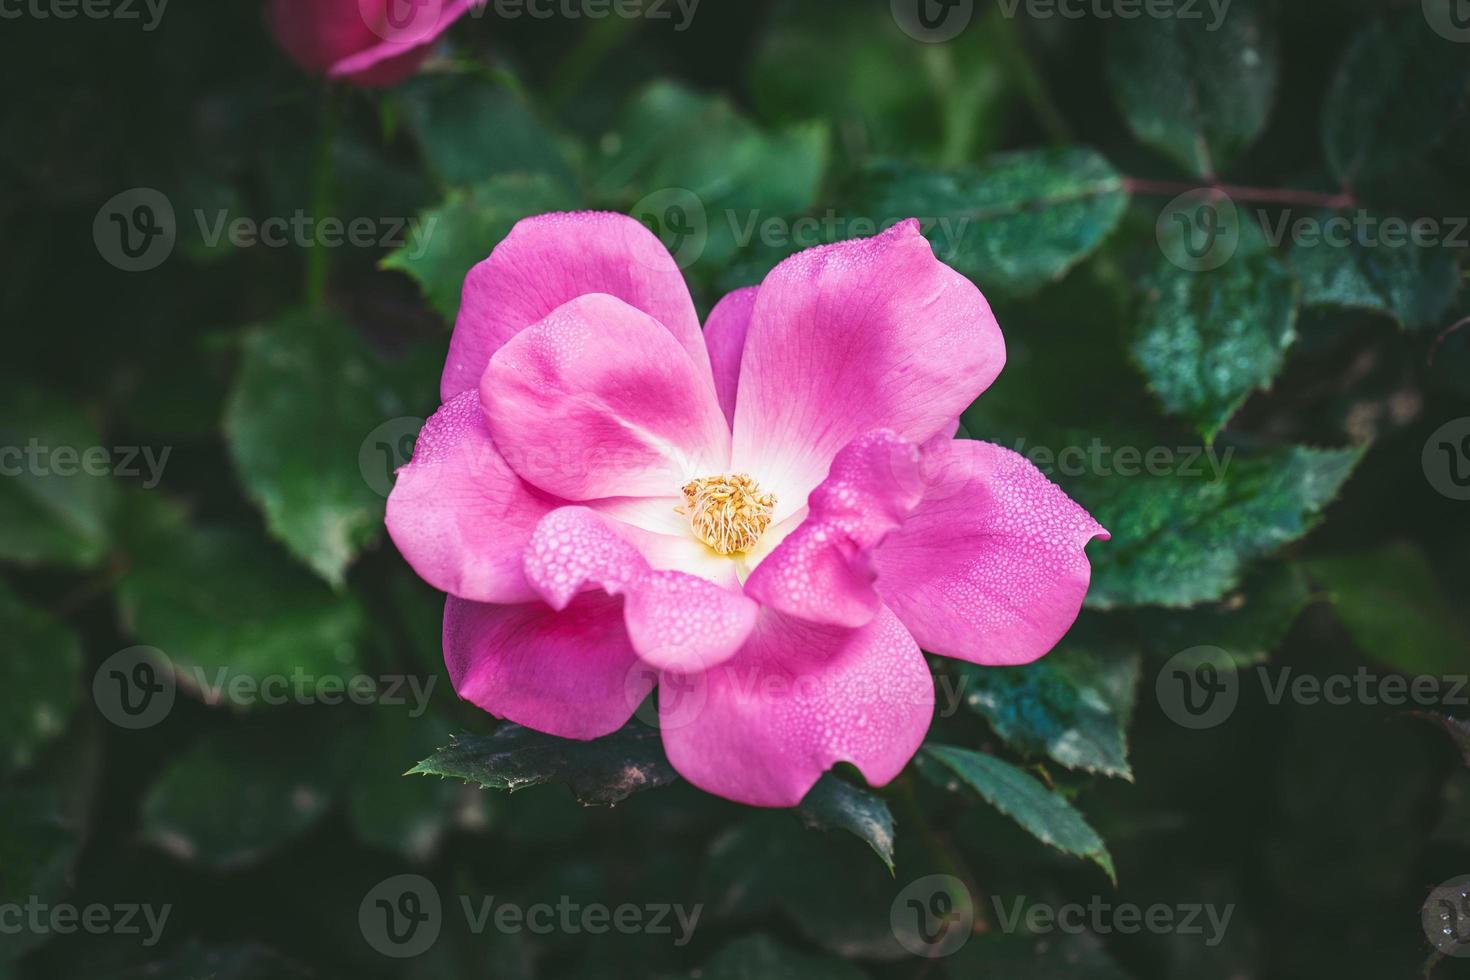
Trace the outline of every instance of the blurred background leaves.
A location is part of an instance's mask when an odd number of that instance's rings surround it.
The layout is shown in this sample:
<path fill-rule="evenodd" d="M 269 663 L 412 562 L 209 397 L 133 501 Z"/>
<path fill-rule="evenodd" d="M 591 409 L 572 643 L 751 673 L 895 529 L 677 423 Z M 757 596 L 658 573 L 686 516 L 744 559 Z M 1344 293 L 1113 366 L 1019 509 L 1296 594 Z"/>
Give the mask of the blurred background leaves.
<path fill-rule="evenodd" d="M 916 41 L 884 0 L 703 3 L 691 19 L 477 16 L 458 25 L 421 75 L 390 91 L 335 91 L 298 73 L 272 46 L 256 0 L 168 8 L 154 32 L 122 19 L 18 17 L 1 34 L 0 215 L 8 234 L 0 306 L 9 346 L 0 418 L 0 509 L 0 614 L 9 641 L 0 674 L 0 905 L 153 903 L 173 910 L 156 946 L 118 931 L 0 933 L 0 977 L 819 977 L 1214 978 L 1452 976 L 1465 960 L 1432 956 L 1418 913 L 1434 885 L 1470 869 L 1462 703 L 1442 684 L 1418 722 L 1399 704 L 1272 698 L 1281 678 L 1463 676 L 1469 669 L 1470 524 L 1465 503 L 1470 406 L 1465 297 L 1470 45 L 1441 32 L 1449 7 L 1370 0 L 1237 1 L 1218 19 L 1044 15 L 1045 5 L 985 1 L 946 43 Z M 917 216 L 937 254 L 981 285 L 1007 334 L 1008 368 L 964 417 L 964 432 L 1023 452 L 1109 527 L 1112 542 L 1094 544 L 1091 607 L 1055 653 L 1031 666 L 990 670 L 935 660 L 938 715 L 920 763 L 881 792 L 842 767 L 791 813 L 749 812 L 676 781 L 642 721 L 604 743 L 579 747 L 504 726 L 455 699 L 439 656 L 440 598 L 416 580 L 381 533 L 385 481 L 427 414 L 465 273 L 524 215 L 582 206 L 623 210 L 651 224 L 683 265 L 701 311 L 795 251 Z M 509 902 L 682 903 L 704 909 L 687 946 L 665 935 L 476 933 L 458 912 L 460 896 Z M 1215 903 L 1235 910 L 1219 945 L 1176 931 L 1031 935 L 999 914 L 1019 897 L 1030 903 Z M 372 948 L 358 909 L 374 886 L 406 872 L 433 882 L 449 913 L 431 951 L 402 961 Z M 174 209 L 178 243 L 158 267 L 132 274 L 111 266 L 92 231 L 102 203 L 133 187 L 157 188 Z M 1235 670 L 1239 705 L 1216 727 L 1183 728 L 1155 686 L 1171 656 L 1216 647 Z M 936 874 L 966 892 L 959 951 L 933 963 L 913 957 L 905 889 Z M 148 676 L 176 694 L 164 718 L 133 729 L 111 696 L 109 657 L 141 644 L 161 652 Z M 233 241 L 231 222 L 300 218 L 310 230 L 281 247 Z M 324 247 L 321 219 L 370 220 L 362 242 Z M 273 699 L 260 683 L 298 677 Z"/>

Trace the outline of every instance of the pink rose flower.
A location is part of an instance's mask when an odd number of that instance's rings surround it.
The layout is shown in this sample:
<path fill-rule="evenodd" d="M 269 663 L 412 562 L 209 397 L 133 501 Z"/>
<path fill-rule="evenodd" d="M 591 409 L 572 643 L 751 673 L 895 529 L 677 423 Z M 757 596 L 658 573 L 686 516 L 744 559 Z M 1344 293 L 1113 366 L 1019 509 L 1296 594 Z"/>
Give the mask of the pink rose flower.
<path fill-rule="evenodd" d="M 632 218 L 608 213 L 548 214 L 521 222 L 468 277 L 441 384 L 442 406 L 428 422 L 387 503 L 387 525 L 398 548 L 421 576 L 448 594 L 442 640 L 458 694 L 495 715 L 556 736 L 590 740 L 620 728 L 657 683 L 663 744 L 674 768 L 704 790 L 753 806 L 794 806 L 835 762 L 851 761 L 874 786 L 893 780 L 919 747 L 931 720 L 935 690 L 922 650 L 979 664 L 1018 666 L 1044 655 L 1073 624 L 1090 581 L 1086 542 L 1108 533 L 1022 457 L 996 445 L 954 438 L 959 415 L 999 374 L 1005 357 L 1001 331 L 978 288 L 936 258 L 912 219 L 872 238 L 808 250 L 778 265 L 760 285 L 726 295 L 701 328 L 681 272 L 657 238 Z"/>
<path fill-rule="evenodd" d="M 277 42 L 302 69 L 312 74 L 341 78 L 359 86 L 382 86 L 395 84 L 416 72 L 428 54 L 431 44 L 471 8 L 472 0 L 269 0 L 267 18 Z"/>

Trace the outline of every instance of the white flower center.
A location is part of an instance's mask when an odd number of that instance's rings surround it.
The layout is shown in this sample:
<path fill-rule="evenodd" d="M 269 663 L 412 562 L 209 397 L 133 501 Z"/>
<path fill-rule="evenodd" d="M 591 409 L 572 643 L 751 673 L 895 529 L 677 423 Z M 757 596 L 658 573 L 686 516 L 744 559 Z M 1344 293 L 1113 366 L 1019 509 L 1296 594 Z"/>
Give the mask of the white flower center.
<path fill-rule="evenodd" d="M 682 487 L 684 503 L 675 508 L 676 513 L 686 516 L 696 537 L 721 555 L 732 555 L 746 552 L 753 548 L 770 525 L 776 502 L 775 496 L 764 490 L 747 474 L 728 474 L 696 478 Z"/>

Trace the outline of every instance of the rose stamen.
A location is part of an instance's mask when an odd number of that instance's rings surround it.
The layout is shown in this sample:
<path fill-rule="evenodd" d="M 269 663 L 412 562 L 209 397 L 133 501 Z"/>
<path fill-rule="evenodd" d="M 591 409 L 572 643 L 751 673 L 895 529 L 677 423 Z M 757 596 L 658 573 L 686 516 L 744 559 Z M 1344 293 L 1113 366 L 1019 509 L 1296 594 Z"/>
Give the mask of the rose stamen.
<path fill-rule="evenodd" d="M 675 508 L 675 512 L 688 517 L 691 527 L 698 538 L 721 555 L 732 555 L 748 551 L 756 544 L 771 522 L 776 500 L 773 494 L 763 491 L 751 477 L 745 474 L 731 474 L 697 478 L 681 487 L 685 503 Z"/>

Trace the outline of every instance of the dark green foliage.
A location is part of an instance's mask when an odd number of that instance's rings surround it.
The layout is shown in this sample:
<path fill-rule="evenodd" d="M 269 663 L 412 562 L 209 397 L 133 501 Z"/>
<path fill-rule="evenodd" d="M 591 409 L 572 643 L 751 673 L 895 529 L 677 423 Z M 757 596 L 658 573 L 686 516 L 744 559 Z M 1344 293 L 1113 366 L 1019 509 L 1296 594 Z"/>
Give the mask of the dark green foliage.
<path fill-rule="evenodd" d="M 12 4 L 3 14 L 0 212 L 7 234 L 0 312 L 7 343 L 0 417 L 0 980 L 607 979 L 1213 980 L 1455 978 L 1465 961 L 1433 954 L 1419 912 L 1434 885 L 1470 871 L 1469 690 L 1470 309 L 1464 298 L 1470 194 L 1470 34 L 1462 0 L 1249 0 L 1130 4 L 833 0 L 643 4 L 638 18 L 584 4 L 496 4 L 453 25 L 412 79 L 380 89 L 325 82 L 300 71 L 272 44 L 262 1 L 168 6 L 151 30 L 148 4 Z M 761 811 L 712 797 L 678 776 L 644 705 L 621 731 L 591 742 L 558 739 L 489 716 L 454 692 L 441 653 L 442 596 L 417 578 L 383 531 L 384 498 L 430 412 L 464 277 L 527 215 L 585 208 L 628 212 L 675 254 L 700 313 L 799 250 L 917 220 L 937 256 L 981 287 L 1006 338 L 1006 369 L 964 414 L 961 437 L 990 440 L 1024 454 L 1111 532 L 1090 545 L 1086 611 L 1049 656 L 1010 668 L 932 658 L 937 710 L 915 761 L 883 787 L 840 759 L 790 811 Z M 168 200 L 176 239 L 153 267 L 129 272 L 104 202 L 142 189 Z M 1222 932 L 1120 925 L 1127 909 L 1230 910 Z M 383 926 L 412 924 L 432 892 L 439 910 L 432 943 L 405 957 Z M 1186 725 L 1169 686 L 1188 681 L 1186 696 L 1229 699 L 1214 724 Z M 117 926 L 124 906 L 170 910 L 156 942 Z M 120 711 L 127 683 L 158 685 L 158 713 Z M 103 928 L 53 929 L 52 910 L 96 910 Z M 273 246 L 247 233 L 274 219 L 309 231 Z M 372 229 L 357 242 L 327 243 L 329 219 Z M 951 36 L 919 40 L 914 13 Z"/>

